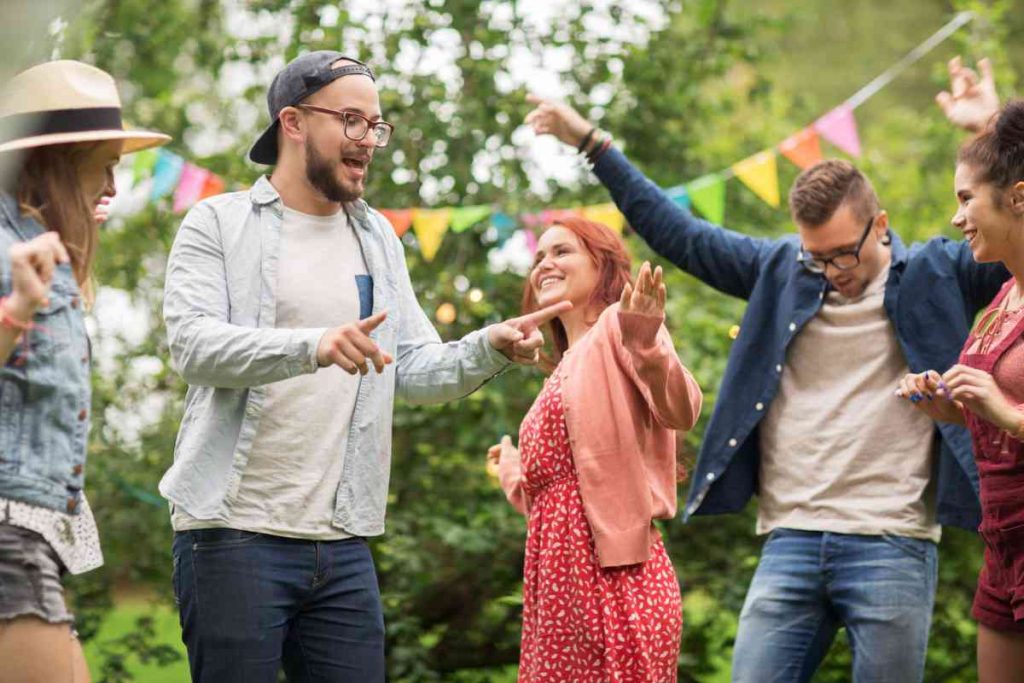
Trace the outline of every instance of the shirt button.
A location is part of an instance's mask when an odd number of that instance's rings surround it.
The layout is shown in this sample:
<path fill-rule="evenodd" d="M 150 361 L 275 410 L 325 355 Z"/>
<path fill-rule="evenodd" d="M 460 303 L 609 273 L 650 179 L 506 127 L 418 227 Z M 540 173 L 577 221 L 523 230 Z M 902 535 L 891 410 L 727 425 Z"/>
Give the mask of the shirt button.
<path fill-rule="evenodd" d="M 88 362 L 88 357 L 87 355 L 83 355 L 81 358 L 81 362 L 84 364 L 87 364 Z"/>
<path fill-rule="evenodd" d="M 76 296 L 71 299 L 71 304 L 72 308 L 76 309 L 79 308 L 80 302 L 79 303 L 79 298 Z"/>
<path fill-rule="evenodd" d="M 782 371 L 782 366 L 779 364 L 778 363 L 775 367 L 777 373 L 781 373 Z"/>
<path fill-rule="evenodd" d="M 72 513 L 77 508 L 78 502 L 77 498 L 73 497 L 69 497 L 67 500 L 66 507 L 68 513 Z"/>
<path fill-rule="evenodd" d="M 790 331 L 795 331 L 796 329 L 796 324 L 794 323 L 790 323 L 789 328 Z"/>
<path fill-rule="evenodd" d="M 714 481 L 715 477 L 715 475 L 713 472 L 709 472 L 706 476 L 707 481 L 712 482 L 710 481 Z"/>
<path fill-rule="evenodd" d="M 83 470 L 83 465 L 81 464 L 77 464 L 73 467 L 72 471 L 73 475 L 77 476 L 82 474 Z"/>
<path fill-rule="evenodd" d="M 86 418 L 88 414 L 87 410 L 83 408 L 84 409 L 81 409 L 78 415 L 78 420 L 83 422 Z"/>
<path fill-rule="evenodd" d="M 756 402 L 755 408 L 757 411 L 761 411 L 764 409 L 764 405 L 762 402 L 758 402 L 757 404 Z"/>
<path fill-rule="evenodd" d="M 736 447 L 738 442 L 735 438 L 731 438 L 730 440 L 729 438 L 728 445 L 731 447 Z"/>
<path fill-rule="evenodd" d="M 824 295 L 824 291 L 820 291 L 822 292 L 819 292 L 819 299 L 823 299 Z"/>

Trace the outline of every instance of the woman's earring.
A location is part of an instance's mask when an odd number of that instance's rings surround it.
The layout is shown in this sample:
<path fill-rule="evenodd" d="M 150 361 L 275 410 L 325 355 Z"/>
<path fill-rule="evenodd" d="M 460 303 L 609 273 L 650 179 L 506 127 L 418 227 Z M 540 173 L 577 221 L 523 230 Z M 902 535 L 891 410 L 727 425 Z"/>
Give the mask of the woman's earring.
<path fill-rule="evenodd" d="M 892 237 L 891 233 L 887 231 L 881 241 L 882 246 L 886 246 L 891 245 L 892 241 Z"/>

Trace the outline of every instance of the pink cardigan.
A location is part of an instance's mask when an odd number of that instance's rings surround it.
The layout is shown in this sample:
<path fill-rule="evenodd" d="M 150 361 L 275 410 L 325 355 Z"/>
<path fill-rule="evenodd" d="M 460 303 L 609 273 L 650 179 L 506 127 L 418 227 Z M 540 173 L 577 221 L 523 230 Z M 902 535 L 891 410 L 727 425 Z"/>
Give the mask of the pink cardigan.
<path fill-rule="evenodd" d="M 676 512 L 676 430 L 689 431 L 698 418 L 703 398 L 698 384 L 679 360 L 662 317 L 621 312 L 617 303 L 604 310 L 593 328 L 568 350 L 556 371 L 561 373 L 565 417 L 585 511 L 602 568 L 646 562 L 654 535 L 653 518 L 673 518 Z M 526 514 L 531 503 L 522 485 L 523 475 L 518 455 L 500 459 L 499 478 L 507 497 L 516 509 Z"/>

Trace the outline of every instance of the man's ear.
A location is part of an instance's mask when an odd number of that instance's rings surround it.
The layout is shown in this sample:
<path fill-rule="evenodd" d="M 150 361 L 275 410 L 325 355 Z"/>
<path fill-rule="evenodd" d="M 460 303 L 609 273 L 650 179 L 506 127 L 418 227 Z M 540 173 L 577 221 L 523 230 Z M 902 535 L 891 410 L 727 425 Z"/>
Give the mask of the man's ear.
<path fill-rule="evenodd" d="M 305 120 L 300 111 L 294 107 L 286 107 L 281 110 L 278 118 L 280 129 L 285 137 L 297 142 L 302 142 L 305 134 Z"/>

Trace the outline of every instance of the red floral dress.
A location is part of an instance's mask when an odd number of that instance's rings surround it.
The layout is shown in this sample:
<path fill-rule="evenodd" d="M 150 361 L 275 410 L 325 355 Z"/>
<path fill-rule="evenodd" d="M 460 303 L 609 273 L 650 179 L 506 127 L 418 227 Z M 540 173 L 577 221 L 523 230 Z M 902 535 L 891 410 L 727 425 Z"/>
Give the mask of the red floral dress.
<path fill-rule="evenodd" d="M 677 661 L 682 628 L 681 596 L 674 569 L 659 535 L 652 545 L 650 559 L 642 564 L 606 569 L 600 567 L 584 509 L 564 417 L 560 376 L 554 372 L 520 426 L 520 446 L 524 487 L 531 500 L 525 558 L 523 622 L 519 681 L 534 683 L 674 682 L 677 678 Z"/>

